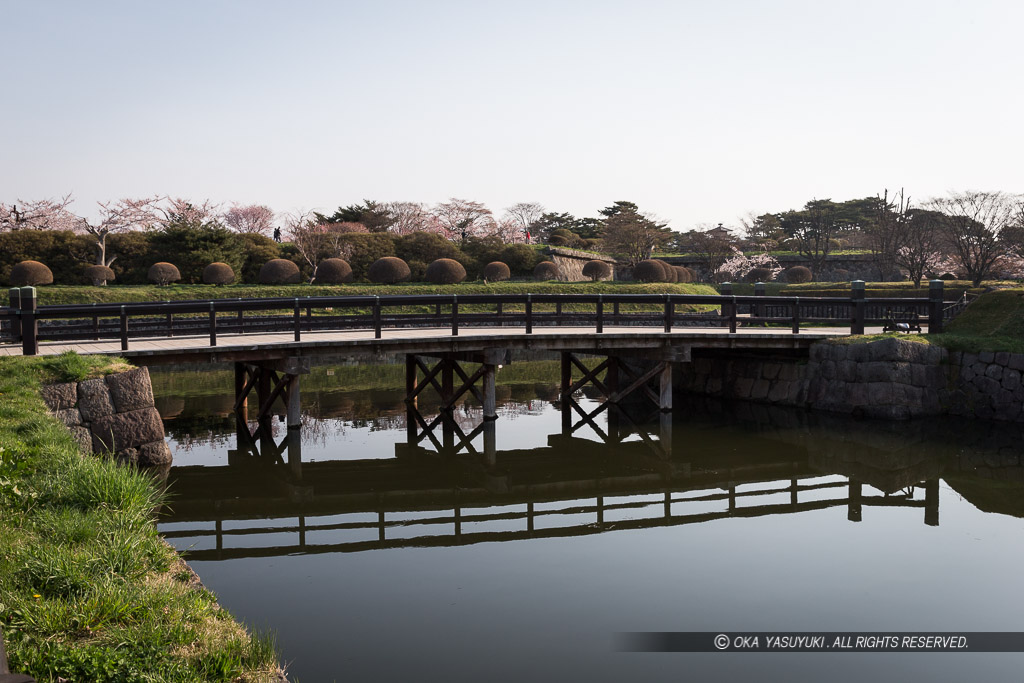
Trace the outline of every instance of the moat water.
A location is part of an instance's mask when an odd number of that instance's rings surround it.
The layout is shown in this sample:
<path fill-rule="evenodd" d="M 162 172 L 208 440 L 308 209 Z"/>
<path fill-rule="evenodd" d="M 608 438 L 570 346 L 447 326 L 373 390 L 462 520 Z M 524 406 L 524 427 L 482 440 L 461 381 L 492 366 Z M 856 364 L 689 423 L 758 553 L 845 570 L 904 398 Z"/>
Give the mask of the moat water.
<path fill-rule="evenodd" d="M 250 626 L 275 632 L 290 676 L 300 681 L 438 681 L 925 680 L 1018 680 L 1024 653 L 635 653 L 618 651 L 618 633 L 637 631 L 782 631 L 933 632 L 1024 631 L 1021 568 L 1024 564 L 1024 435 L 1017 426 L 945 421 L 898 423 L 861 421 L 746 404 L 680 401 L 670 421 L 642 403 L 565 423 L 554 362 L 514 363 L 499 371 L 499 417 L 490 430 L 473 400 L 459 405 L 449 426 L 411 435 L 398 366 L 316 368 L 303 382 L 303 427 L 297 438 L 276 420 L 251 440 L 234 419 L 229 371 L 191 370 L 153 371 L 154 388 L 176 460 L 169 476 L 172 501 L 159 526 L 227 609 Z M 437 400 L 424 391 L 417 410 L 428 424 L 437 416 Z M 575 400 L 585 413 L 600 407 L 597 397 L 579 394 Z"/>

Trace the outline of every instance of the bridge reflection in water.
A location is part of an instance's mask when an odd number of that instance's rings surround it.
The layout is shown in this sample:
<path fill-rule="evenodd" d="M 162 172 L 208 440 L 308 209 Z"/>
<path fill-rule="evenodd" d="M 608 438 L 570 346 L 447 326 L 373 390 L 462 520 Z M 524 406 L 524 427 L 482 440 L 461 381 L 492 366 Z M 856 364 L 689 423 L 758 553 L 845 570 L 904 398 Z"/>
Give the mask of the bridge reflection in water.
<path fill-rule="evenodd" d="M 734 432 L 662 416 L 648 422 L 616 406 L 610 406 L 602 429 L 590 419 L 563 419 L 561 433 L 548 435 L 545 448 L 496 450 L 494 421 L 474 421 L 469 413 L 441 413 L 438 421 L 408 418 L 413 425 L 432 424 L 431 430 L 408 428 L 405 442 L 395 444 L 395 458 L 302 462 L 300 431 L 290 430 L 279 442 L 267 431 L 250 439 L 247 423 L 238 423 L 240 449 L 231 451 L 227 467 L 176 467 L 170 472 L 171 502 L 161 521 L 162 534 L 197 561 L 312 553 L 357 552 L 385 548 L 454 546 L 488 542 L 589 535 L 612 531 L 703 523 L 728 518 L 749 518 L 845 507 L 847 520 L 860 523 L 871 507 L 919 508 L 923 524 L 938 525 L 940 476 L 974 477 L 974 466 L 926 425 L 887 425 L 838 421 L 819 428 L 798 413 L 747 406 L 773 418 L 744 435 L 744 452 L 737 452 Z M 563 417 L 577 412 L 562 398 Z M 574 436 L 582 424 L 590 438 Z"/>

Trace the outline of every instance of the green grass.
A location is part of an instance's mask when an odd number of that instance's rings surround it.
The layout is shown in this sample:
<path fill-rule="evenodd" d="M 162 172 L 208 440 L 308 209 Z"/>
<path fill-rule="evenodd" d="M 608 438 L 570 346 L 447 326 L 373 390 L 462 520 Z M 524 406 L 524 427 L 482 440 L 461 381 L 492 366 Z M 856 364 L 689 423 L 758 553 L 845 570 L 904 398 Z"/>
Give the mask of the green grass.
<path fill-rule="evenodd" d="M 89 286 L 50 286 L 38 288 L 39 305 L 98 303 L 122 303 L 152 301 L 172 301 L 192 299 L 253 298 L 382 295 L 462 294 L 485 293 L 495 294 L 558 293 L 672 293 L 715 294 L 713 288 L 707 285 L 689 284 L 649 284 L 629 282 L 551 282 L 523 281 L 485 284 L 481 282 L 462 283 L 457 285 L 434 285 L 419 283 L 391 285 L 376 285 L 364 283 L 341 285 L 237 285 L 218 287 L 203 285 L 180 285 L 160 287 L 150 285 L 93 287 Z"/>
<path fill-rule="evenodd" d="M 32 675 L 41 681 L 136 681 L 265 680 L 276 670 L 277 656 L 270 640 L 251 636 L 216 604 L 214 596 L 189 584 L 191 576 L 173 549 L 164 543 L 154 527 L 154 511 L 163 498 L 158 486 L 148 475 L 99 458 L 81 456 L 65 427 L 47 414 L 38 392 L 41 379 L 98 376 L 123 366 L 117 361 L 105 365 L 94 358 L 85 363 L 68 357 L 57 359 L 0 358 L 0 540 L 0 618 L 12 670 Z"/>

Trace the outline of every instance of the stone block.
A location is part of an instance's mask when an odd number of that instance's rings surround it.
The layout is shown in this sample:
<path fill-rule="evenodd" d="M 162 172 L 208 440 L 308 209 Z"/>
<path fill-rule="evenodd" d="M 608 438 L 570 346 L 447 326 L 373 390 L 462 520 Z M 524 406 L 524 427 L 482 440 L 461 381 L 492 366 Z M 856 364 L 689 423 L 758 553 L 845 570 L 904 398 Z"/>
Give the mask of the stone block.
<path fill-rule="evenodd" d="M 837 379 L 841 381 L 848 382 L 856 381 L 857 377 L 857 373 L 858 363 L 848 360 L 837 362 L 836 371 Z"/>
<path fill-rule="evenodd" d="M 1024 370 L 1024 354 L 1010 354 L 1007 364 L 1008 367 L 1019 371 Z"/>
<path fill-rule="evenodd" d="M 738 379 L 732 384 L 735 397 L 741 399 L 749 399 L 754 382 L 753 378 L 743 377 Z"/>
<path fill-rule="evenodd" d="M 818 374 L 822 377 L 829 380 L 836 379 L 837 375 L 836 368 L 836 362 L 831 360 L 827 360 L 821 362 L 817 370 Z"/>
<path fill-rule="evenodd" d="M 166 442 L 161 440 L 141 445 L 138 450 L 139 455 L 138 460 L 139 465 L 150 467 L 170 464 L 172 461 L 172 454 Z"/>
<path fill-rule="evenodd" d="M 115 458 L 120 464 L 138 464 L 139 454 L 138 449 L 132 448 L 128 448 L 116 453 Z"/>
<path fill-rule="evenodd" d="M 802 381 L 789 382 L 789 393 L 786 399 L 788 403 L 795 405 L 802 405 L 805 401 L 804 395 L 806 391 L 807 384 Z"/>
<path fill-rule="evenodd" d="M 756 400 L 761 400 L 766 398 L 769 392 L 771 383 L 767 380 L 762 379 L 755 381 L 751 391 L 751 399 Z"/>
<path fill-rule="evenodd" d="M 773 384 L 768 393 L 768 400 L 772 402 L 777 402 L 784 401 L 788 398 L 791 382 L 785 381 L 776 381 Z"/>
<path fill-rule="evenodd" d="M 852 361 L 861 362 L 868 360 L 868 344 L 852 344 L 847 346 L 847 359 Z"/>
<path fill-rule="evenodd" d="M 849 389 L 847 393 L 847 402 L 853 406 L 862 406 L 869 403 L 869 396 L 868 385 L 864 383 L 854 383 L 849 385 Z"/>
<path fill-rule="evenodd" d="M 975 376 L 975 373 L 973 369 L 973 365 L 965 365 L 960 368 L 959 375 L 961 381 L 967 383 L 971 382 Z"/>
<path fill-rule="evenodd" d="M 832 358 L 831 353 L 832 345 L 824 343 L 813 343 L 809 349 L 809 357 L 811 361 L 819 361 Z"/>
<path fill-rule="evenodd" d="M 90 423 L 114 414 L 115 412 L 105 381 L 101 379 L 94 379 L 84 381 L 78 384 L 78 408 L 81 413 L 83 421 Z"/>
<path fill-rule="evenodd" d="M 994 362 L 999 365 L 1004 366 L 1008 366 L 1010 354 L 1004 351 L 996 352 L 994 358 Z"/>
<path fill-rule="evenodd" d="M 862 414 L 866 417 L 890 420 L 905 420 L 910 419 L 911 415 L 909 408 L 904 405 L 869 405 L 862 408 Z"/>
<path fill-rule="evenodd" d="M 162 422 L 155 408 L 144 408 L 144 409 L 112 415 L 93 421 L 91 427 L 93 438 L 93 452 L 109 451 L 118 452 L 130 448 L 136 448 L 140 445 L 164 439 L 164 434 Z"/>
<path fill-rule="evenodd" d="M 68 428 L 72 436 L 77 443 L 80 450 L 84 453 L 92 453 L 92 437 L 90 431 L 86 427 L 80 426 L 73 426 Z"/>
<path fill-rule="evenodd" d="M 78 402 L 77 383 L 72 382 L 70 383 L 64 383 L 45 385 L 41 387 L 40 393 L 49 410 L 54 412 L 73 408 Z"/>
<path fill-rule="evenodd" d="M 786 363 L 781 365 L 778 377 L 780 380 L 787 381 L 795 381 L 801 378 L 801 372 L 802 366 L 795 363 Z M 838 367 L 838 363 L 834 362 L 837 369 Z"/>
<path fill-rule="evenodd" d="M 914 363 L 911 367 L 911 385 L 919 387 L 924 387 L 928 385 L 928 375 L 927 371 L 929 366 Z"/>
<path fill-rule="evenodd" d="M 947 385 L 947 378 L 943 367 L 936 365 L 925 366 L 926 383 L 924 386 L 934 390 L 939 390 L 944 389 Z"/>
<path fill-rule="evenodd" d="M 707 394 L 713 395 L 717 395 L 721 393 L 723 385 L 723 381 L 721 377 L 717 376 L 712 376 L 708 378 L 705 390 Z"/>
<path fill-rule="evenodd" d="M 981 394 L 991 397 L 996 395 L 999 390 L 1001 389 L 1000 382 L 993 378 L 983 376 L 979 377 L 975 377 L 971 385 Z"/>
<path fill-rule="evenodd" d="M 984 374 L 987 377 L 997 381 L 997 382 L 1001 380 L 1003 372 L 1003 367 L 997 364 L 993 363 L 988 366 Z"/>
<path fill-rule="evenodd" d="M 890 405 L 893 401 L 893 385 L 889 382 L 872 382 L 867 384 L 868 390 L 868 403 L 876 405 Z"/>
<path fill-rule="evenodd" d="M 57 410 L 55 416 L 67 427 L 71 427 L 80 426 L 82 423 L 80 412 L 75 408 L 71 408 L 64 410 Z"/>
<path fill-rule="evenodd" d="M 893 371 L 894 363 L 885 361 L 872 361 L 861 363 L 858 368 L 858 381 L 865 382 L 889 382 L 893 380 Z"/>
<path fill-rule="evenodd" d="M 780 368 L 780 363 L 763 363 L 761 370 L 761 375 L 764 379 L 773 380 L 778 376 Z M 825 361 L 830 363 L 833 361 Z"/>
<path fill-rule="evenodd" d="M 1012 369 L 1006 368 L 1003 373 L 1001 384 L 1003 389 L 1013 392 L 1020 386 L 1020 372 Z"/>
<path fill-rule="evenodd" d="M 988 351 L 983 351 L 978 354 L 978 359 L 981 363 L 988 364 L 992 363 L 995 358 L 994 352 Z"/>
<path fill-rule="evenodd" d="M 154 406 L 154 400 L 149 372 L 145 366 L 131 370 L 107 376 L 105 380 L 116 412 L 121 413 L 137 410 Z"/>

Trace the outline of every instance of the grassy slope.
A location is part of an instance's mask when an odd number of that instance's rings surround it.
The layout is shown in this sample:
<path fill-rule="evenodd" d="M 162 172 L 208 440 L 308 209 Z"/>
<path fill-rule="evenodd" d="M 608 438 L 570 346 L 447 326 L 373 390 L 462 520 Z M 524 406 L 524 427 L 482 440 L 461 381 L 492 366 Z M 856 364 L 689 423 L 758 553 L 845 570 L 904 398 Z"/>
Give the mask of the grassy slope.
<path fill-rule="evenodd" d="M 269 678 L 278 660 L 271 641 L 251 637 L 216 603 L 213 595 L 193 586 L 194 576 L 157 534 L 153 514 L 162 494 L 148 476 L 98 458 L 82 457 L 67 430 L 47 413 L 37 390 L 41 381 L 79 379 L 122 369 L 124 363 L 67 356 L 53 359 L 0 358 L 0 520 L 0 616 L 12 670 L 33 675 L 39 680 L 137 681 L 259 680 Z"/>
<path fill-rule="evenodd" d="M 218 287 L 204 285 L 152 286 L 55 286 L 39 287 L 39 305 L 90 303 L 125 303 L 130 302 L 222 298 L 258 298 L 322 296 L 456 294 L 487 293 L 499 294 L 534 293 L 674 293 L 715 294 L 711 286 L 692 284 L 648 284 L 628 282 L 582 282 L 572 283 L 527 281 L 485 284 L 478 282 L 442 286 L 417 283 L 393 285 L 353 284 L 329 286 L 305 285 L 241 285 Z"/>

